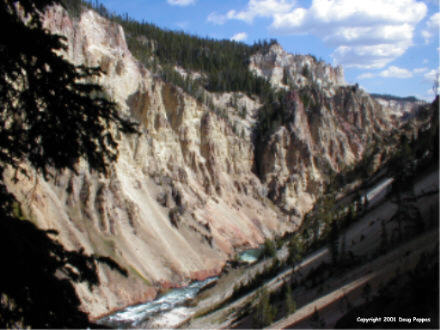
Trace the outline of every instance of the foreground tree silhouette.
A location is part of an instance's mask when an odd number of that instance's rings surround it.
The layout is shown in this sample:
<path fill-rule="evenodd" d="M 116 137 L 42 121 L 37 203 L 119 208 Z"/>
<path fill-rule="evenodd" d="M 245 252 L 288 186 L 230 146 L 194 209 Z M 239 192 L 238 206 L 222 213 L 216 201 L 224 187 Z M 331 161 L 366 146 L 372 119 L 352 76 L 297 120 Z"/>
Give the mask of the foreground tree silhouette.
<path fill-rule="evenodd" d="M 111 131 L 115 126 L 124 132 L 134 132 L 134 125 L 121 117 L 115 105 L 106 98 L 101 87 L 92 82 L 101 72 L 96 68 L 76 67 L 61 57 L 58 52 L 65 49 L 64 38 L 53 35 L 42 29 L 38 11 L 42 11 L 46 5 L 57 3 L 53 0 L 22 1 L 3 0 L 0 5 L 0 19 L 2 31 L 13 31 L 13 33 L 3 33 L 0 37 L 0 103 L 1 107 L 0 140 L 0 161 L 20 169 L 20 163 L 26 158 L 33 167 L 45 174 L 48 166 L 59 169 L 72 168 L 79 158 L 84 157 L 93 169 L 103 172 L 107 169 L 107 164 L 117 158 L 117 144 Z M 17 2 L 22 9 L 21 11 L 28 21 L 24 26 L 17 9 Z"/>
<path fill-rule="evenodd" d="M 0 25 L 2 32 L 0 36 L 0 261 L 1 265 L 0 280 L 0 328 L 11 327 L 85 327 L 90 325 L 86 314 L 78 310 L 80 303 L 71 281 L 86 281 L 90 286 L 97 285 L 96 261 L 101 261 L 125 274 L 120 267 L 109 258 L 85 255 L 82 251 L 67 251 L 53 239 L 54 231 L 42 231 L 21 216 L 19 205 L 7 190 L 4 181 L 5 168 L 10 167 L 17 172 L 27 173 L 23 164 L 27 163 L 47 178 L 49 168 L 58 170 L 73 169 L 80 158 L 87 159 L 91 169 L 104 174 L 108 173 L 108 165 L 117 158 L 117 143 L 114 135 L 118 130 L 127 133 L 135 132 L 135 125 L 120 116 L 114 103 L 108 100 L 100 86 L 93 83 L 100 73 L 99 69 L 74 66 L 58 54 L 65 48 L 63 37 L 51 35 L 41 27 L 40 14 L 46 6 L 59 2 L 52 0 L 2 0 L 0 4 Z"/>

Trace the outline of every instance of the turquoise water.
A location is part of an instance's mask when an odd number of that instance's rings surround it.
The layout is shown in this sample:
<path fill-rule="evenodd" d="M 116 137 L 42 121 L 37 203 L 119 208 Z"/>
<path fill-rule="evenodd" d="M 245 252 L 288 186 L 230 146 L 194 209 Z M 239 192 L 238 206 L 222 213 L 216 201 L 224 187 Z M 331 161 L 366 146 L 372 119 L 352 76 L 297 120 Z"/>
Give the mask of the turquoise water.
<path fill-rule="evenodd" d="M 262 253 L 263 249 L 264 248 L 260 247 L 255 249 L 250 249 L 239 253 L 238 257 L 239 261 L 251 264 L 257 262 Z"/>

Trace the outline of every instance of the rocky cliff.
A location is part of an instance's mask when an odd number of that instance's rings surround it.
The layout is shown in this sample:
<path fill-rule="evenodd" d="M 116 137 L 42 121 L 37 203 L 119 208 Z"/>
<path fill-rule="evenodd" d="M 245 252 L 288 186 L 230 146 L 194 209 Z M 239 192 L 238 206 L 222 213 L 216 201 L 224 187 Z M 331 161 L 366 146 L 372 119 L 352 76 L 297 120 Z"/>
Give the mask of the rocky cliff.
<path fill-rule="evenodd" d="M 313 55 L 295 55 L 287 53 L 280 45 L 276 43 L 266 52 L 253 55 L 250 60 L 250 64 L 249 68 L 257 75 L 265 78 L 270 82 L 273 87 L 283 89 L 300 88 L 312 85 L 316 85 L 328 94 L 332 95 L 337 87 L 345 85 L 343 66 L 334 67 L 318 60 Z"/>
<path fill-rule="evenodd" d="M 87 11 L 77 20 L 72 20 L 62 8 L 56 7 L 45 12 L 45 26 L 52 31 L 66 36 L 68 44 L 67 58 L 76 64 L 99 65 L 105 72 L 99 80 L 113 100 L 140 122 L 141 135 L 120 137 L 120 156 L 118 162 L 113 165 L 109 177 L 104 177 L 90 172 L 86 163 L 78 164 L 77 175 L 69 171 L 56 174 L 54 179 L 47 181 L 39 176 L 21 178 L 17 185 L 10 182 L 10 189 L 21 203 L 26 215 L 43 228 L 53 228 L 60 232 L 59 239 L 68 249 L 84 248 L 85 252 L 111 256 L 130 272 L 129 278 L 124 278 L 101 265 L 99 269 L 102 285 L 93 293 L 85 286 L 77 286 L 87 312 L 96 316 L 138 301 L 150 299 L 161 289 L 219 273 L 228 258 L 233 256 L 237 248 L 260 245 L 265 239 L 295 228 L 262 194 L 263 186 L 252 172 L 253 158 L 253 146 L 250 140 L 239 137 L 227 121 L 179 89 L 156 78 L 133 58 L 127 47 L 122 28 L 91 11 Z M 253 103 L 244 96 L 239 101 Z"/>
<path fill-rule="evenodd" d="M 273 123 L 256 144 L 254 130 L 263 103 L 257 95 L 249 96 L 242 93 L 209 93 L 214 106 L 221 109 L 223 116 L 170 83 L 166 83 L 140 64 L 129 52 L 122 27 L 89 10 L 74 20 L 60 7 L 51 7 L 44 15 L 45 28 L 67 37 L 68 50 L 64 56 L 74 63 L 101 67 L 104 73 L 98 81 L 123 111 L 139 121 L 140 135 L 120 136 L 120 155 L 107 177 L 91 172 L 85 162 L 78 163 L 76 172 L 53 173 L 53 178 L 47 180 L 40 176 L 21 177 L 18 183 L 9 182 L 9 189 L 15 194 L 28 218 L 44 229 L 55 229 L 60 233 L 58 238 L 65 247 L 112 257 L 130 273 L 127 279 L 102 265 L 98 269 L 102 285 L 91 292 L 87 286 L 77 285 L 84 309 L 95 317 L 136 302 L 154 298 L 160 290 L 217 274 L 238 249 L 254 247 L 269 238 L 297 229 L 304 213 L 311 208 L 327 177 L 328 170 L 337 171 L 361 159 L 364 151 L 374 136 L 380 136 L 392 126 L 389 116 L 368 94 L 354 87 L 344 86 L 342 69 L 331 67 L 308 56 L 290 55 L 274 44 L 268 52 L 254 55 L 250 60 L 250 70 L 268 79 L 275 88 L 288 90 L 284 102 L 283 122 Z M 237 108 L 247 110 L 238 116 Z"/>
<path fill-rule="evenodd" d="M 426 105 L 426 102 L 412 98 L 406 98 L 390 97 L 378 95 L 373 95 L 373 97 L 378 103 L 384 107 L 386 111 L 398 121 L 402 121 L 407 120 L 414 117 L 418 110 L 421 106 Z"/>
<path fill-rule="evenodd" d="M 268 195 L 285 213 L 290 214 L 302 215 L 311 208 L 316 198 L 321 191 L 324 182 L 328 182 L 333 173 L 338 173 L 361 160 L 366 149 L 396 126 L 387 112 L 365 92 L 353 86 L 336 88 L 333 96 L 326 95 L 328 91 L 324 91 L 315 87 L 298 90 L 293 90 L 288 93 L 285 102 L 284 115 L 270 133 L 261 138 L 256 150 L 256 162 L 258 166 L 258 171 L 263 183 L 268 187 Z"/>

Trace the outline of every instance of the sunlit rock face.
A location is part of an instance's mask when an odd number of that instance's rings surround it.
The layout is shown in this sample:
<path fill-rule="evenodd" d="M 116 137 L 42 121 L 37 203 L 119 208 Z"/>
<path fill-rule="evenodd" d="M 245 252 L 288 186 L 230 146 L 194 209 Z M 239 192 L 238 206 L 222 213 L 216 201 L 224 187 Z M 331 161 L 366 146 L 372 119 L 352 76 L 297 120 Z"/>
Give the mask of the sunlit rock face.
<path fill-rule="evenodd" d="M 261 102 L 258 96 L 250 97 L 241 93 L 211 93 L 213 104 L 228 116 L 220 116 L 178 88 L 155 77 L 134 58 L 128 49 L 122 27 L 103 18 L 92 11 L 87 11 L 74 20 L 60 7 L 51 7 L 44 15 L 45 28 L 67 38 L 68 49 L 63 56 L 77 65 L 100 66 L 104 72 L 97 82 L 101 84 L 123 112 L 138 121 L 140 134 L 129 136 L 119 135 L 120 156 L 106 177 L 90 170 L 86 161 L 79 162 L 76 172 L 53 173 L 53 177 L 47 180 L 40 176 L 20 177 L 19 183 L 9 182 L 9 189 L 16 195 L 28 217 L 41 228 L 58 230 L 58 240 L 68 249 L 83 249 L 88 253 L 110 256 L 129 272 L 128 279 L 104 266 L 99 265 L 100 286 L 90 291 L 86 285 L 76 285 L 84 309 L 93 318 L 128 305 L 154 298 L 160 290 L 216 275 L 238 249 L 255 247 L 266 239 L 295 230 L 321 190 L 327 167 L 336 171 L 359 160 L 371 137 L 388 129 L 389 118 L 380 105 L 363 92 L 353 87 L 344 87 L 343 68 L 333 68 L 308 56 L 289 55 L 278 45 L 274 45 L 267 54 L 256 54 L 250 60 L 250 69 L 269 80 L 275 88 L 315 86 L 318 90 L 310 95 L 314 102 L 305 104 L 297 91 L 291 91 L 286 101 L 292 112 L 291 118 L 271 133 L 256 156 L 252 131 Z M 255 169 L 257 163 L 260 170 L 257 176 Z M 238 109 L 247 110 L 240 115 Z"/>
<path fill-rule="evenodd" d="M 194 278 L 200 280 L 219 273 L 228 258 L 232 257 L 238 248 L 255 247 L 266 239 L 295 229 L 295 225 L 263 196 L 263 186 L 253 172 L 253 146 L 250 140 L 252 106 L 255 102 L 243 95 L 237 95 L 238 102 L 249 105 L 248 119 L 241 118 L 239 135 L 226 119 L 221 118 L 176 87 L 153 77 L 151 73 L 135 60 L 128 50 L 122 28 L 91 11 L 84 12 L 78 20 L 72 20 L 61 7 L 53 7 L 45 13 L 44 24 L 51 32 L 67 36 L 68 50 L 64 56 L 74 63 L 101 67 L 104 73 L 99 80 L 113 100 L 118 103 L 122 111 L 140 122 L 140 135 L 120 136 L 120 155 L 107 177 L 91 172 L 84 161 L 77 165 L 77 174 L 67 171 L 55 174 L 53 179 L 46 180 L 40 176 L 22 177 L 17 185 L 10 181 L 9 188 L 21 202 L 28 217 L 42 228 L 52 228 L 59 231 L 58 239 L 69 249 L 84 248 L 86 253 L 95 253 L 111 257 L 128 270 L 129 277 L 125 278 L 104 266 L 98 267 L 102 285 L 92 291 L 82 285 L 76 286 L 85 310 L 95 317 L 124 306 L 153 298 L 160 289 L 187 283 Z M 231 95 L 219 96 L 214 99 L 219 105 L 229 101 Z"/>
<path fill-rule="evenodd" d="M 307 91 L 302 94 L 294 90 L 289 93 L 286 100 L 288 109 L 291 113 L 291 119 L 279 126 L 266 140 L 257 158 L 261 178 L 268 188 L 268 195 L 286 214 L 298 214 L 303 215 L 310 210 L 323 187 L 323 183 L 327 180 L 331 172 L 337 173 L 362 159 L 365 149 L 372 144 L 375 136 L 379 137 L 383 135 L 394 126 L 388 115 L 379 104 L 374 101 L 368 94 L 354 87 L 341 87 L 336 89 L 332 97 L 319 90 Z"/>
<path fill-rule="evenodd" d="M 413 118 L 420 106 L 426 105 L 426 102 L 419 100 L 391 99 L 387 99 L 379 96 L 375 96 L 374 99 L 395 119 L 397 123 L 401 123 L 403 121 Z"/>
<path fill-rule="evenodd" d="M 266 188 L 267 196 L 286 214 L 302 216 L 311 209 L 325 182 L 329 180 L 329 173 L 338 173 L 360 161 L 367 150 L 375 145 L 393 130 L 400 127 L 405 121 L 414 117 L 423 102 L 407 100 L 389 100 L 378 97 L 373 98 L 357 85 L 351 87 L 345 83 L 342 66 L 334 67 L 321 61 L 310 55 L 295 55 L 287 53 L 279 44 L 275 43 L 264 53 L 257 53 L 250 58 L 249 69 L 258 76 L 266 78 L 276 90 L 287 91 L 287 96 L 284 102 L 287 113 L 281 121 L 272 125 L 271 130 L 256 146 L 255 155 L 256 171 Z M 383 161 L 381 152 L 373 159 L 372 168 L 378 168 Z M 384 150 L 390 146 L 381 145 Z"/>
<path fill-rule="evenodd" d="M 256 54 L 251 57 L 249 67 L 256 75 L 264 77 L 276 88 L 288 89 L 289 88 L 299 88 L 315 84 L 320 88 L 328 95 L 332 95 L 337 87 L 345 85 L 344 72 L 342 66 L 334 67 L 322 61 L 318 61 L 314 56 L 308 55 L 295 55 L 287 53 L 280 45 L 276 43 L 270 47 L 269 51 L 263 54 L 261 53 Z"/>

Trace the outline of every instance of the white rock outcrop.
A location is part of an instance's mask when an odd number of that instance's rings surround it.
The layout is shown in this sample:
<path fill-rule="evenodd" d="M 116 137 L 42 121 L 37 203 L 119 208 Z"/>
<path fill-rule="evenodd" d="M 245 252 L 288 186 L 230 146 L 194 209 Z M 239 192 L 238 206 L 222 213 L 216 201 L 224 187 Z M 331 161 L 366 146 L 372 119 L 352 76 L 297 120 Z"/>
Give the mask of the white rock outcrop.
<path fill-rule="evenodd" d="M 259 53 L 252 56 L 250 60 L 249 69 L 257 75 L 265 78 L 271 83 L 273 87 L 285 89 L 294 88 L 299 88 L 315 84 L 329 95 L 333 95 L 336 88 L 345 85 L 344 74 L 342 66 L 333 67 L 325 62 L 316 60 L 316 58 L 310 55 L 295 55 L 287 53 L 278 43 L 274 43 L 266 53 Z"/>

